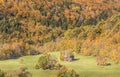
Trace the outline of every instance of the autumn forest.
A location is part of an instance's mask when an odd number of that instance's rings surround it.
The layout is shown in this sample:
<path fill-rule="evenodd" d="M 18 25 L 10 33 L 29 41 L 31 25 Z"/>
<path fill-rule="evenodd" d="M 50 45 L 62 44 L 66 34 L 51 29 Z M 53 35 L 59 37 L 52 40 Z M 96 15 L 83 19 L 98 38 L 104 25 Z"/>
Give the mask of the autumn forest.
<path fill-rule="evenodd" d="M 0 77 L 119 77 L 120 75 L 120 37 L 120 0 L 0 0 L 0 70 Z M 15 62 L 19 62 L 16 67 L 12 64 L 5 65 L 7 61 L 10 63 Z M 17 73 L 11 73 L 12 69 L 16 70 L 17 67 L 21 68 L 17 70 Z M 106 74 L 102 71 L 98 72 L 100 69 L 107 70 Z M 90 74 L 91 70 L 98 70 L 91 73 Z M 82 64 L 82 61 L 87 62 L 84 64 Z M 28 65 L 24 63 L 31 63 L 32 64 Z M 78 71 L 76 68 L 82 69 Z M 112 70 L 116 73 L 110 72 Z M 35 65 L 30 62 L 32 62 L 35 63 Z M 34 56 L 36 58 L 31 58 Z M 30 58 L 32 60 L 29 62 Z M 88 65 L 84 67 L 83 65 Z M 29 58 L 25 58 L 28 56 Z M 92 65 L 94 65 L 93 67 L 92 69 Z M 84 69 L 90 70 L 88 71 Z M 10 61 L 15 60 L 16 61 Z M 92 75 L 95 74 L 97 75 Z"/>

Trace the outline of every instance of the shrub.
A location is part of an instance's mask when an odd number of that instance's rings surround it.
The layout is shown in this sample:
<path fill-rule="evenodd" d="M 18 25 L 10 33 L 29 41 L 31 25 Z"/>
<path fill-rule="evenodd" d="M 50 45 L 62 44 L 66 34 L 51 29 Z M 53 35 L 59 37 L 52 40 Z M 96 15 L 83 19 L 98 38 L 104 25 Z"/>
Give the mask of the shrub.
<path fill-rule="evenodd" d="M 47 64 L 48 64 L 48 58 L 46 58 L 50 56 L 47 54 L 48 55 L 44 55 L 39 58 L 38 63 L 36 66 L 38 66 L 38 68 L 40 68 L 45 69 Z"/>
<path fill-rule="evenodd" d="M 38 61 L 38 62 L 35 67 L 36 69 L 40 69 L 41 68 L 45 70 L 46 69 L 59 69 L 61 66 L 55 57 L 49 54 L 43 54 L 42 57 L 41 55 Z"/>
<path fill-rule="evenodd" d="M 20 71 L 18 74 L 19 77 L 32 77 L 32 76 L 30 72 L 28 72 L 26 67 L 22 67 L 21 66 Z"/>
<path fill-rule="evenodd" d="M 107 61 L 105 56 L 102 54 L 101 54 L 97 56 L 97 60 L 95 61 L 97 61 L 97 65 L 107 65 Z"/>
<path fill-rule="evenodd" d="M 79 76 L 73 69 L 67 68 L 64 66 L 59 70 L 57 77 L 79 77 Z"/>
<path fill-rule="evenodd" d="M 32 75 L 29 71 L 28 72 L 26 67 L 25 67 L 21 67 L 20 69 L 15 71 L 15 72 L 8 73 L 4 76 L 7 77 L 32 77 Z"/>

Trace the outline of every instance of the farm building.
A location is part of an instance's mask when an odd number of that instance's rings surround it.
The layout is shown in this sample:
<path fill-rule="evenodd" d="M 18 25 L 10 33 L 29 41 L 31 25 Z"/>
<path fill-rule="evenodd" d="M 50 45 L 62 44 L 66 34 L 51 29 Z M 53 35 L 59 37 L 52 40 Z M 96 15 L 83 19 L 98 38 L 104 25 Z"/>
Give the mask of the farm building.
<path fill-rule="evenodd" d="M 65 61 L 73 61 L 74 59 L 74 55 L 72 51 L 68 50 L 64 51 L 61 51 L 60 54 L 60 60 Z"/>

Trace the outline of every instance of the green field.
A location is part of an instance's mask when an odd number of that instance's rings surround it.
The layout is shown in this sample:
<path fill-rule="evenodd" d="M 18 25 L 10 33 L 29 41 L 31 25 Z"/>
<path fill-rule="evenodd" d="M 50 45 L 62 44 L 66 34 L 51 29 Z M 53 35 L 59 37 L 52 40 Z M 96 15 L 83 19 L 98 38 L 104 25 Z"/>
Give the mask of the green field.
<path fill-rule="evenodd" d="M 96 63 L 96 59 L 94 57 L 88 56 L 84 56 L 76 55 L 75 58 L 78 59 L 72 62 L 68 62 L 60 61 L 59 58 L 59 54 L 60 56 L 59 52 L 55 52 L 51 53 L 51 54 L 57 57 L 61 64 L 66 66 L 67 67 L 74 69 L 76 72 L 80 74 L 80 77 L 120 77 L 120 64 L 117 64 L 111 63 L 111 65 L 107 66 L 97 66 Z M 36 55 L 32 56 L 27 56 L 21 57 L 17 59 L 12 59 L 0 61 L 0 69 L 2 69 L 2 70 L 7 72 L 11 72 L 15 70 L 19 69 L 19 68 L 24 66 L 28 68 L 28 70 L 32 73 L 33 77 L 56 77 L 57 71 L 55 70 L 45 70 L 39 69 L 37 70 L 34 68 L 36 63 L 37 63 L 38 59 L 41 55 Z M 23 62 L 20 61 L 23 60 Z"/>

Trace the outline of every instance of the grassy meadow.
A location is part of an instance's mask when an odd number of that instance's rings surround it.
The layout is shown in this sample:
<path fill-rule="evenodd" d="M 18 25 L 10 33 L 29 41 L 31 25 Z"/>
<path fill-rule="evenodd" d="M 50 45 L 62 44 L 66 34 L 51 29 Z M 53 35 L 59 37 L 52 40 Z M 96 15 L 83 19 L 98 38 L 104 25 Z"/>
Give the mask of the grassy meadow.
<path fill-rule="evenodd" d="M 56 57 L 60 62 L 61 64 L 66 66 L 66 67 L 74 69 L 78 74 L 79 72 L 80 77 L 119 77 L 120 75 L 120 64 L 115 64 L 111 62 L 110 61 L 111 65 L 105 66 L 97 66 L 96 62 L 96 58 L 89 56 L 81 56 L 76 54 L 75 56 L 76 60 L 72 62 L 70 62 L 60 61 L 59 58 L 60 55 L 59 52 L 52 52 L 51 54 L 55 56 L 56 56 Z M 35 64 L 36 64 L 38 60 L 41 55 L 34 55 L 32 56 L 26 56 L 15 59 L 11 59 L 2 61 L 0 61 L 0 69 L 4 70 L 6 72 L 12 72 L 24 66 L 28 68 L 28 71 L 32 73 L 33 77 L 56 77 L 56 75 L 58 71 L 54 70 L 49 70 L 35 69 Z"/>

